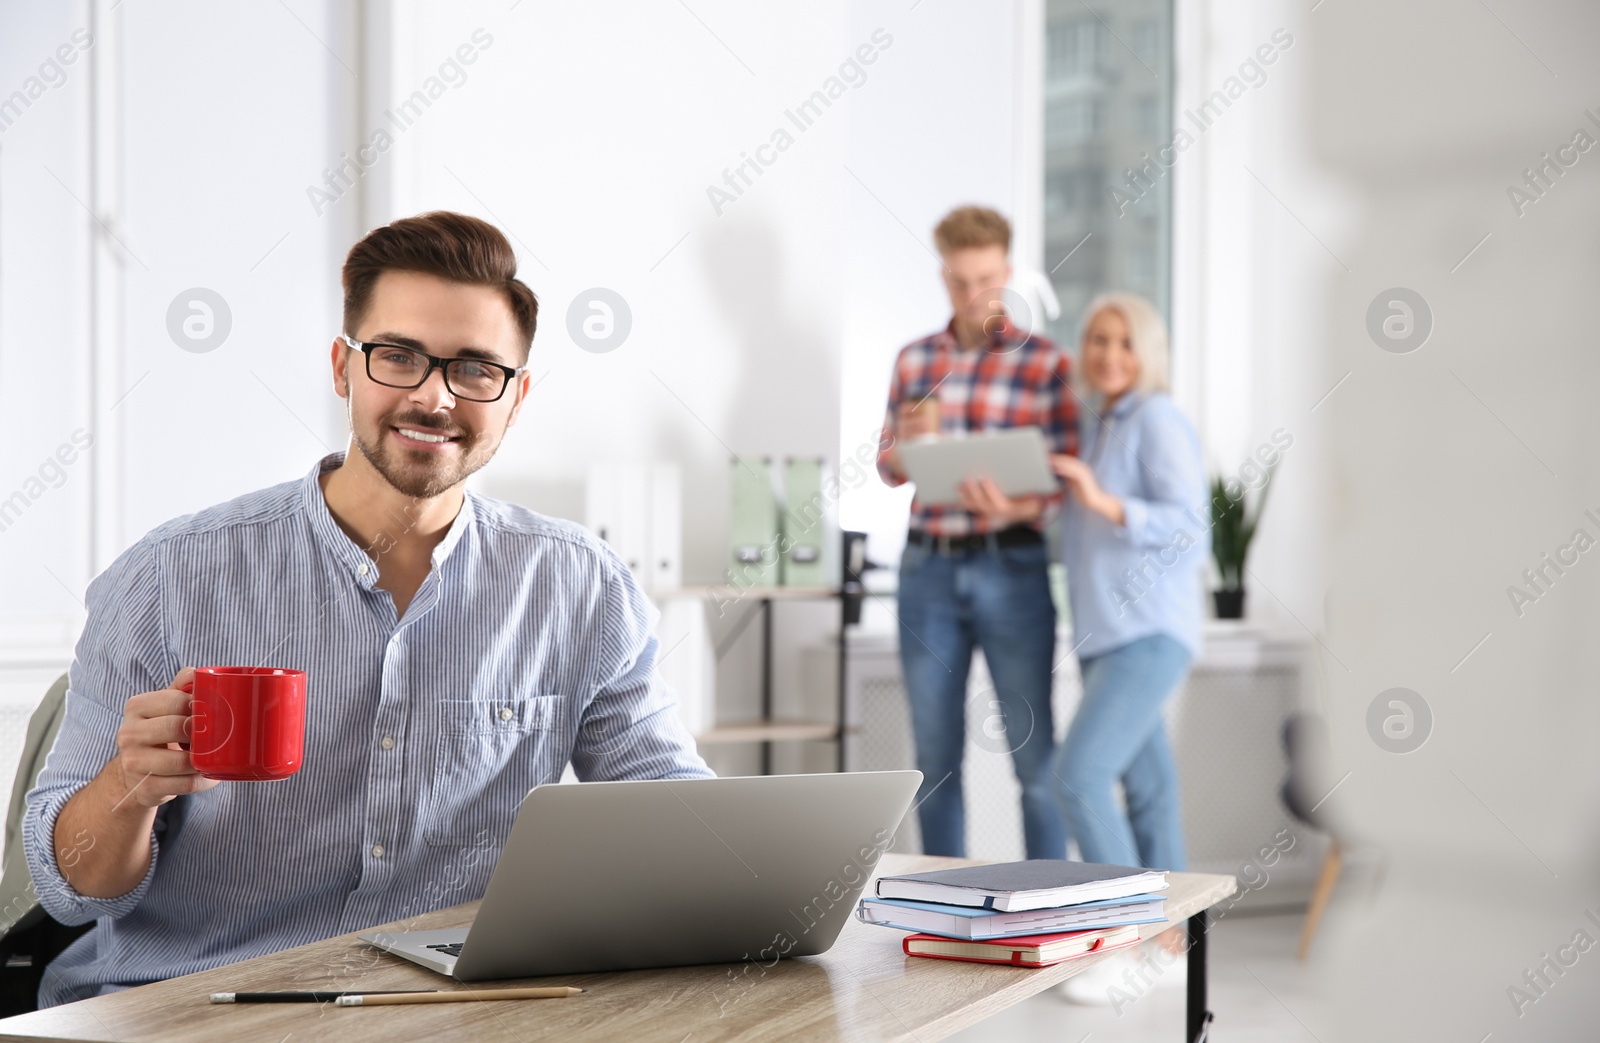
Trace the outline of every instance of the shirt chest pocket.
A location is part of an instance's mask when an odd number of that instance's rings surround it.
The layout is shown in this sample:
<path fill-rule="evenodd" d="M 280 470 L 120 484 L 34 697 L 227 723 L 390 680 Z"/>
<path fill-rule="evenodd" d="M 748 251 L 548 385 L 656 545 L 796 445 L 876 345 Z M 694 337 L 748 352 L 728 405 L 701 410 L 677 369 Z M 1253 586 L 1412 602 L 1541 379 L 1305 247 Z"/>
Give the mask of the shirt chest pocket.
<path fill-rule="evenodd" d="M 571 750 L 564 747 L 566 702 L 557 694 L 513 699 L 444 700 L 438 703 L 433 753 L 424 814 L 423 837 L 431 846 L 497 846 L 504 843 L 521 800 L 535 784 L 558 781 Z"/>

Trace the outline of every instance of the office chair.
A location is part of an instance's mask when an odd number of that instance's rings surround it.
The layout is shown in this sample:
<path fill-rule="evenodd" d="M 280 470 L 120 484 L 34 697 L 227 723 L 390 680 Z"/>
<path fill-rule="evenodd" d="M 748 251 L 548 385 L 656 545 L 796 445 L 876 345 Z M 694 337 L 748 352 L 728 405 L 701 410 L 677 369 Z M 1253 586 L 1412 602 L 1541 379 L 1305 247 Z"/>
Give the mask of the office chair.
<path fill-rule="evenodd" d="M 1331 749 L 1325 724 L 1320 717 L 1307 714 L 1293 714 L 1285 720 L 1282 729 L 1282 741 L 1289 768 L 1281 790 L 1283 803 L 1294 818 L 1320 832 L 1329 833 L 1330 841 L 1304 923 L 1298 953 L 1298 960 L 1305 960 L 1320 921 L 1339 878 L 1342 866 L 1341 845 L 1320 805 L 1333 785 L 1328 768 Z"/>
<path fill-rule="evenodd" d="M 37 1010 L 38 989 L 45 969 L 54 958 L 94 924 L 67 926 L 52 918 L 38 903 L 24 855 L 21 833 L 26 793 L 32 788 L 59 729 L 63 716 L 68 677 L 65 673 L 52 685 L 31 717 L 14 782 L 6 820 L 4 868 L 0 881 L 0 1018 Z"/>

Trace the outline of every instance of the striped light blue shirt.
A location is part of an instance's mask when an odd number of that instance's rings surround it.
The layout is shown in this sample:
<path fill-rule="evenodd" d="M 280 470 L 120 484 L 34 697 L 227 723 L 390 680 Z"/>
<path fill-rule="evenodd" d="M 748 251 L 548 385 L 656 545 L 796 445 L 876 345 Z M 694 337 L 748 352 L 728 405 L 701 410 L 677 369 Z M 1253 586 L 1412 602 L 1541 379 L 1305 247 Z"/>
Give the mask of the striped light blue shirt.
<path fill-rule="evenodd" d="M 41 984 L 40 1005 L 48 1006 L 229 963 L 482 897 L 521 798 L 533 785 L 558 781 L 569 760 L 581 780 L 687 778 L 711 775 L 678 716 L 673 696 L 656 675 L 655 610 L 612 550 L 579 527 L 471 493 L 433 556 L 429 574 L 400 620 L 372 559 L 337 526 L 326 505 L 317 476 L 343 459 L 334 453 L 304 477 L 166 523 L 149 533 L 89 585 L 87 625 L 75 651 L 63 725 L 27 803 L 23 840 L 40 903 L 64 924 L 97 923 L 50 965 Z M 152 866 L 134 891 L 110 900 L 82 896 L 63 879 L 51 848 L 60 808 L 112 758 L 126 699 L 166 687 L 185 665 L 267 665 L 308 672 L 305 765 L 287 781 L 227 783 L 165 803 L 154 821 Z M 285 988 L 332 988 L 354 968 L 330 967 Z"/>

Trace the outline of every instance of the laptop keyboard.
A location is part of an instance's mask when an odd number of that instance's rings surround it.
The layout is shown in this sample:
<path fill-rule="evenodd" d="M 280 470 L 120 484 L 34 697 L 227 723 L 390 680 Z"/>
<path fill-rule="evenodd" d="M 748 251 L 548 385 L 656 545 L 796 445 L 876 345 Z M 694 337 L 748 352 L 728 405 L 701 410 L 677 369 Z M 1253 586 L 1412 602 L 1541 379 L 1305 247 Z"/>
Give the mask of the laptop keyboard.
<path fill-rule="evenodd" d="M 459 958 L 464 943 L 443 943 L 427 945 L 426 948 L 440 952 L 445 955 Z"/>

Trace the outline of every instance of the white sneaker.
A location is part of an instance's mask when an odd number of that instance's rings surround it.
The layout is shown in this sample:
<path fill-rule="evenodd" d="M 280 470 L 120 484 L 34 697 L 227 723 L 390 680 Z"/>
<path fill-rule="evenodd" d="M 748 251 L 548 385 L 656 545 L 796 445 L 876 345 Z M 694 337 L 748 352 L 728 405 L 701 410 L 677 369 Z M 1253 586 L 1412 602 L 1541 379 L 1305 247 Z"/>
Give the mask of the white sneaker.
<path fill-rule="evenodd" d="M 1057 986 L 1059 995 L 1072 1004 L 1087 1006 L 1122 1006 L 1153 990 L 1165 990 L 1185 987 L 1187 982 L 1187 954 L 1171 954 L 1152 943 L 1143 946 L 1116 953 Z"/>
<path fill-rule="evenodd" d="M 1187 953 L 1171 954 L 1162 949 L 1159 943 L 1152 942 L 1141 947 L 1139 958 L 1142 972 L 1140 981 L 1149 980 L 1151 988 L 1161 989 L 1184 988 L 1187 982 Z"/>
<path fill-rule="evenodd" d="M 1057 988 L 1058 994 L 1069 1003 L 1085 1006 L 1111 1006 L 1115 999 L 1114 989 L 1126 989 L 1125 972 L 1136 967 L 1134 954 L 1130 950 L 1112 954 L 1092 966 L 1061 983 Z"/>

